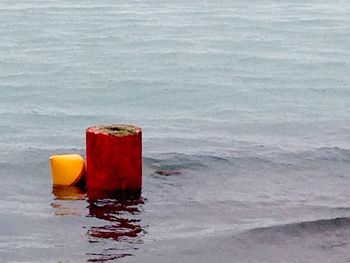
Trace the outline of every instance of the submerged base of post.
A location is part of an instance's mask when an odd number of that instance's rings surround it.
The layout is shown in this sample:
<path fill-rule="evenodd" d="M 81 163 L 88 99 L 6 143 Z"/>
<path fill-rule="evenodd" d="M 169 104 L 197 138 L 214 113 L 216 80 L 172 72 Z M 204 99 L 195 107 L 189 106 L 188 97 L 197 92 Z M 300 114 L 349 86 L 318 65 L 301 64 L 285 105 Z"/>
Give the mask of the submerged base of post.
<path fill-rule="evenodd" d="M 141 189 L 131 190 L 123 189 L 125 190 L 117 190 L 113 191 L 109 190 L 102 190 L 90 189 L 87 193 L 88 200 L 93 201 L 105 199 L 114 199 L 122 201 L 131 200 L 139 200 L 141 197 L 142 190 Z"/>

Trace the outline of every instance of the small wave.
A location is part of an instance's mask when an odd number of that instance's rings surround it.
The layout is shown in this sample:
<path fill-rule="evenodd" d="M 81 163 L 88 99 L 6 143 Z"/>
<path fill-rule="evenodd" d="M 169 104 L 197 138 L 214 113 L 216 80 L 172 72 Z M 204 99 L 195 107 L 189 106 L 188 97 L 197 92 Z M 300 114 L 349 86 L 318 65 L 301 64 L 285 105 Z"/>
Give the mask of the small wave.
<path fill-rule="evenodd" d="M 325 219 L 321 219 L 313 221 L 306 221 L 288 224 L 268 227 L 256 228 L 247 231 L 246 233 L 257 235 L 267 236 L 278 233 L 290 236 L 299 236 L 311 234 L 317 234 L 344 228 L 350 228 L 350 217 L 336 217 L 338 218 Z"/>
<path fill-rule="evenodd" d="M 310 163 L 308 164 L 315 163 L 323 163 L 327 162 L 342 163 L 350 163 L 350 149 L 344 149 L 337 147 L 323 147 L 312 150 L 297 153 L 289 154 L 285 154 L 286 158 L 292 159 L 299 160 L 299 162 Z"/>
<path fill-rule="evenodd" d="M 233 152 L 223 150 L 221 153 L 205 154 L 165 153 L 159 153 L 154 156 L 149 156 L 144 157 L 144 164 L 151 169 L 168 170 L 195 169 L 219 169 L 226 166 L 233 172 L 236 170 L 245 171 L 261 171 L 278 172 L 279 174 L 292 173 L 300 171 L 333 171 L 332 175 L 339 175 L 344 176 L 344 172 L 350 164 L 350 150 L 338 148 L 318 148 L 300 152 L 284 151 L 279 149 L 269 152 L 265 148 L 260 150 L 253 146 L 249 149 L 244 149 Z"/>
<path fill-rule="evenodd" d="M 162 154 L 161 156 L 154 158 L 149 157 L 145 157 L 144 160 L 145 164 L 152 167 L 164 170 L 186 169 L 193 168 L 209 167 L 211 162 L 227 162 L 230 160 L 227 158 L 211 155 L 191 155 L 179 153 L 169 153 L 167 154 Z"/>

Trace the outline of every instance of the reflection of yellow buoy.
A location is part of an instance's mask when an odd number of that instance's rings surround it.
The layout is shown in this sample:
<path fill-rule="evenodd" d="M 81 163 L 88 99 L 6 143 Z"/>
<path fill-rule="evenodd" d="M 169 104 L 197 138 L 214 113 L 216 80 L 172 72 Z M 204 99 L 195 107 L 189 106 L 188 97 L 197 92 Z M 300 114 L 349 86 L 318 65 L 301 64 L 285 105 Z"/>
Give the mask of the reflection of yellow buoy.
<path fill-rule="evenodd" d="M 72 185 L 77 184 L 83 175 L 85 171 L 85 166 L 83 157 L 77 154 L 68 154 L 66 155 L 54 155 L 50 157 L 51 169 L 52 179 L 54 185 Z"/>
<path fill-rule="evenodd" d="M 83 200 L 85 197 L 85 192 L 81 187 L 75 186 L 63 186 L 57 185 L 53 187 L 52 192 L 55 197 L 55 200 Z"/>

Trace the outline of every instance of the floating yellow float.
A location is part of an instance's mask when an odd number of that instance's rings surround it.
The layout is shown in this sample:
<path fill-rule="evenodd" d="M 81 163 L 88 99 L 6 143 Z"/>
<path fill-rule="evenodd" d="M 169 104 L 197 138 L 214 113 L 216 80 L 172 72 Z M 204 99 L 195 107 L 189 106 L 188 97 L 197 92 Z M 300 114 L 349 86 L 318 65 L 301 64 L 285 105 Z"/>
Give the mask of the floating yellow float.
<path fill-rule="evenodd" d="M 85 165 L 83 157 L 77 154 L 66 154 L 64 155 L 54 155 L 50 157 L 51 170 L 53 185 L 63 185 L 68 186 L 77 184 L 84 174 L 85 172 Z"/>

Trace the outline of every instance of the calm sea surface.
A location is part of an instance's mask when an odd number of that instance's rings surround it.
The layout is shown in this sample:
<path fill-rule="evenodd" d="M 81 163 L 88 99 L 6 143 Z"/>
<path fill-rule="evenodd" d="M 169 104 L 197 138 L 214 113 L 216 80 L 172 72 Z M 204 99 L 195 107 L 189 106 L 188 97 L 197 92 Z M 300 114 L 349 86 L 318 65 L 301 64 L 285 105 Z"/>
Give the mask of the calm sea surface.
<path fill-rule="evenodd" d="M 346 262 L 350 259 L 350 5 L 346 0 L 333 1 L 241 0 L 145 1 L 67 0 L 0 0 L 0 203 L 0 262 L 47 262 L 52 263 L 113 262 Z M 141 200 L 133 201 L 108 200 L 90 201 L 79 188 L 52 189 L 48 160 L 50 155 L 60 153 L 85 153 L 85 127 L 108 123 L 131 123 L 143 127 L 144 186 Z M 181 174 L 166 176 L 156 174 L 158 170 L 180 170 Z"/>

